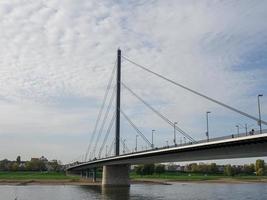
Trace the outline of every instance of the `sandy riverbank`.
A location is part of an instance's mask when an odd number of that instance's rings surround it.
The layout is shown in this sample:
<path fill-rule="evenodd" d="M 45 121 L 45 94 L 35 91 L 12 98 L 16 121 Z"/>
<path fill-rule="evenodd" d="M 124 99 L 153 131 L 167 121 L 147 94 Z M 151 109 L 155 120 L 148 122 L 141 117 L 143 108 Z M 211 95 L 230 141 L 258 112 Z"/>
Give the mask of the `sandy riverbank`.
<path fill-rule="evenodd" d="M 223 179 L 211 180 L 177 180 L 149 179 L 139 179 L 131 180 L 131 184 L 153 184 L 170 185 L 173 183 L 216 183 L 221 184 L 219 183 L 226 184 L 235 184 L 262 183 L 266 183 L 267 185 L 267 179 L 249 180 L 243 180 L 227 178 L 221 178 Z M 101 181 L 93 182 L 89 180 L 81 179 L 79 180 L 0 180 L 0 185 L 15 185 L 19 186 L 32 185 L 85 185 L 83 186 L 89 185 L 94 186 L 101 185 Z"/>

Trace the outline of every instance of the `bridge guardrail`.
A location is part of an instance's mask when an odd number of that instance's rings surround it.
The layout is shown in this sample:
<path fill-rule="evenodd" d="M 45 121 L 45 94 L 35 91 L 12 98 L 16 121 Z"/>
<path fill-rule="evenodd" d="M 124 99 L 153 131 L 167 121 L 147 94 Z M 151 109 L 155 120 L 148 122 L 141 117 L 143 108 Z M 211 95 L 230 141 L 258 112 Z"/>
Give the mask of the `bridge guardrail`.
<path fill-rule="evenodd" d="M 260 134 L 260 131 L 258 130 L 256 131 L 253 132 L 255 133 L 250 132 L 246 133 L 233 134 L 225 136 L 213 138 L 210 138 L 207 142 L 207 139 L 204 140 L 200 140 L 194 143 L 190 142 L 191 143 L 186 143 L 174 145 L 165 146 L 161 147 L 156 147 L 152 149 L 150 149 L 134 152 L 125 153 L 120 155 L 129 155 L 137 153 L 147 152 L 155 150 L 159 150 L 168 148 L 177 147 L 186 146 L 194 144 L 199 144 L 203 143 L 210 142 L 218 141 L 227 139 L 243 137 L 247 136 L 258 135 Z M 101 160 L 103 159 L 115 157 L 116 156 L 107 156 L 109 157 L 101 158 L 99 159 L 95 158 L 91 160 L 88 161 L 91 161 Z M 85 163 L 83 162 L 76 162 L 74 163 L 68 164 L 68 166 L 76 166 L 74 165 Z M 263 129 L 262 132 L 263 133 L 267 133 L 267 129 Z"/>

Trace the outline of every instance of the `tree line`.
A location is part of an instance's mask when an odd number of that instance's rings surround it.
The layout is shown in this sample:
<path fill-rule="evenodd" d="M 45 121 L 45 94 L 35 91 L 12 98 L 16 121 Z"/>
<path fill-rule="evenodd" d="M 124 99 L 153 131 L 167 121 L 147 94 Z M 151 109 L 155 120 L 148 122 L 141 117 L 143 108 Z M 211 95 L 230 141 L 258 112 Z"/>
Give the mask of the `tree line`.
<path fill-rule="evenodd" d="M 135 174 L 142 175 L 148 175 L 157 174 L 159 175 L 165 172 L 165 165 L 159 164 L 145 164 L 143 165 L 139 165 L 135 166 L 134 171 L 137 173 Z"/>
<path fill-rule="evenodd" d="M 0 163 L 0 171 L 62 171 L 63 169 L 63 167 L 60 161 L 55 160 L 49 161 L 45 158 L 43 156 L 40 158 L 33 158 L 29 161 L 21 161 L 21 157 L 19 155 L 15 161 L 11 161 L 7 159 L 1 160 Z"/>
<path fill-rule="evenodd" d="M 214 174 L 218 174 L 223 173 L 224 175 L 231 176 L 243 174 L 246 175 L 253 175 L 255 174 L 261 176 L 266 174 L 266 168 L 264 160 L 263 160 L 260 159 L 256 160 L 255 164 L 235 165 L 230 165 L 230 164 L 219 166 L 215 163 L 208 164 L 202 163 L 196 164 L 198 163 L 193 163 L 188 165 L 187 171 L 190 172 L 195 173 Z M 223 168 L 223 172 L 222 170 L 219 170 L 219 168 Z"/>
<path fill-rule="evenodd" d="M 260 176 L 267 175 L 267 168 L 265 164 L 264 160 L 259 159 L 254 163 L 256 164 L 234 165 L 218 165 L 215 163 L 208 164 L 204 163 L 191 163 L 187 165 L 182 169 L 184 170 L 178 170 L 173 166 L 169 165 L 168 167 L 168 171 L 179 171 L 185 173 L 189 173 L 210 174 L 223 174 L 227 176 L 244 175 L 256 175 Z M 135 166 L 134 171 L 137 175 L 146 175 L 159 174 L 159 175 L 165 172 L 167 167 L 166 165 L 159 164 L 153 165 L 155 164 L 147 164 L 143 165 L 139 165 Z"/>

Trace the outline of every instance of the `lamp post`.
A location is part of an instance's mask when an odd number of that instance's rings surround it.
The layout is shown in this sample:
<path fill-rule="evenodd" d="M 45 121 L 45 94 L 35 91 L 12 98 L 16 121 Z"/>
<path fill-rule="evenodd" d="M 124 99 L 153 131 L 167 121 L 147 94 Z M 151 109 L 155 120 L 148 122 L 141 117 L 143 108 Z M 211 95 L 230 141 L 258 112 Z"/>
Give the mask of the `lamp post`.
<path fill-rule="evenodd" d="M 262 134 L 262 128 L 261 115 L 260 101 L 260 97 L 263 97 L 263 94 L 259 94 L 258 97 L 258 105 L 259 119 L 258 124 L 260 128 L 260 134 Z"/>
<path fill-rule="evenodd" d="M 209 114 L 212 112 L 208 111 L 206 113 L 206 121 L 207 129 L 206 134 L 207 138 L 207 142 L 209 142 Z"/>
<path fill-rule="evenodd" d="M 136 143 L 135 150 L 137 153 L 137 141 L 138 135 L 136 135 Z"/>
<path fill-rule="evenodd" d="M 239 129 L 242 128 L 246 129 L 245 130 L 246 136 L 248 135 L 248 129 L 254 126 L 251 124 L 252 125 L 248 125 L 246 122 L 245 125 L 239 124 L 237 125 L 239 125 Z"/>
<path fill-rule="evenodd" d="M 151 140 L 152 138 L 151 142 L 152 140 L 151 144 L 151 148 L 154 149 L 154 134 L 155 130 L 152 130 L 152 136 Z"/>
<path fill-rule="evenodd" d="M 237 135 L 239 138 L 239 125 L 236 125 L 237 131 Z"/>
<path fill-rule="evenodd" d="M 175 146 L 177 145 L 176 140 L 176 128 L 177 122 L 174 122 L 174 137 L 173 141 Z"/>
<path fill-rule="evenodd" d="M 166 140 L 166 147 L 170 146 L 168 144 L 168 140 Z"/>

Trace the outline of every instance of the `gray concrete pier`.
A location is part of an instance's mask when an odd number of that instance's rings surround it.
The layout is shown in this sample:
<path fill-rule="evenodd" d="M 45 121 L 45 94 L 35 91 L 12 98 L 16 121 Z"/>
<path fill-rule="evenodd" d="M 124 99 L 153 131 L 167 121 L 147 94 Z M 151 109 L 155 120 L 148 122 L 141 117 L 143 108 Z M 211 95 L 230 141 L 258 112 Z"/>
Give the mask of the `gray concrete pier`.
<path fill-rule="evenodd" d="M 129 174 L 130 166 L 127 164 L 124 164 L 120 165 L 109 165 L 103 166 L 103 172 L 102 181 L 102 185 L 107 186 L 130 186 L 130 181 Z"/>

